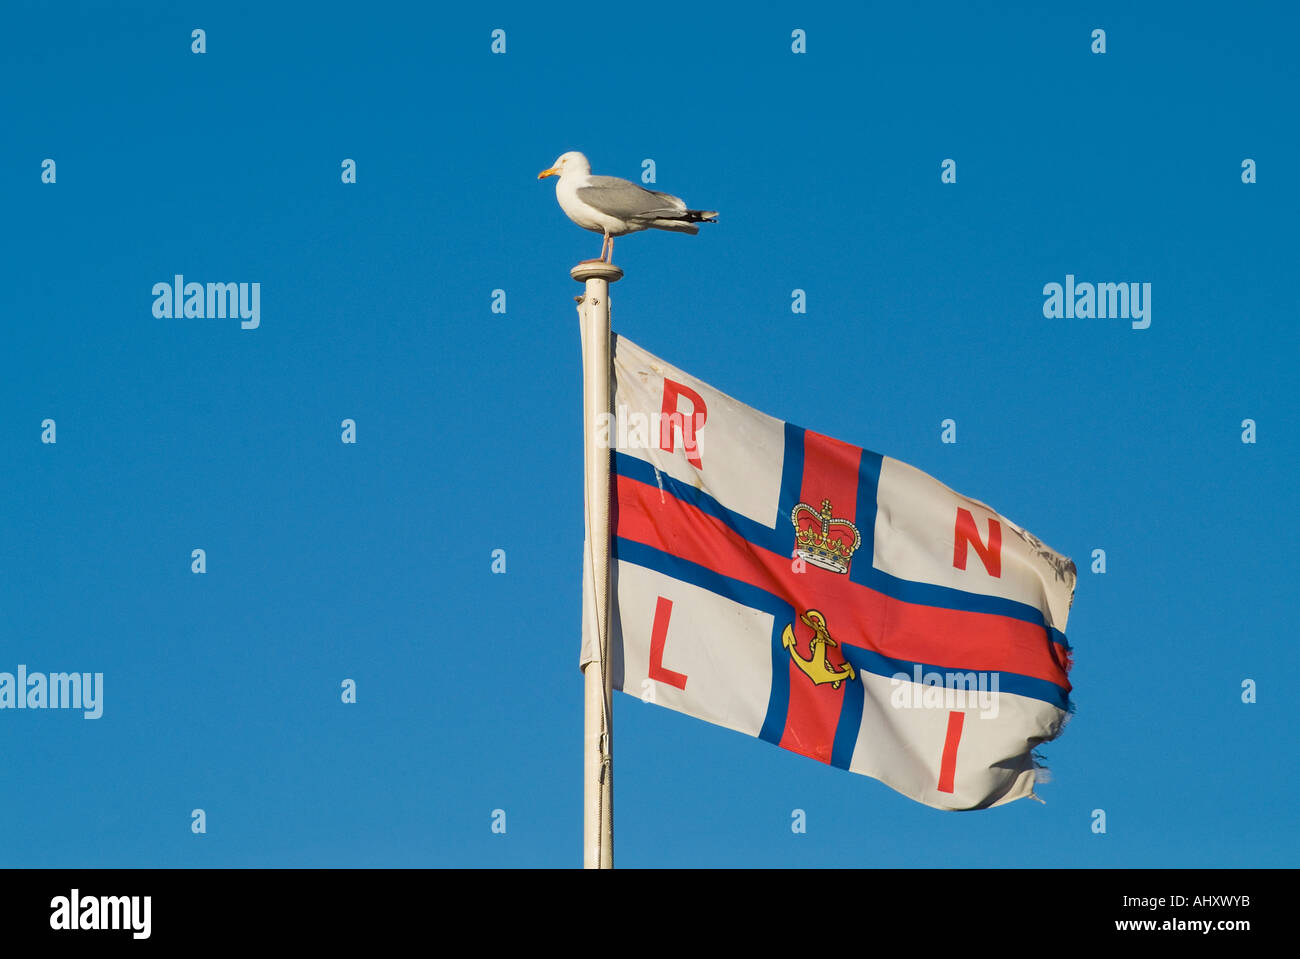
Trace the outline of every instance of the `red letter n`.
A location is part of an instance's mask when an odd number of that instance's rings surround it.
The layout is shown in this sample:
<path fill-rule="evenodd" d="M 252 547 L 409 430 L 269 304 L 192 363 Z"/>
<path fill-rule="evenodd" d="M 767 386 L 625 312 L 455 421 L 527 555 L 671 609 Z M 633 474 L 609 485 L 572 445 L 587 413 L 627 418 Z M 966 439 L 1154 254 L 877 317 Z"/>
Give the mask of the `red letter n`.
<path fill-rule="evenodd" d="M 674 425 L 681 431 L 684 449 L 688 460 L 695 468 L 702 469 L 702 462 L 698 450 L 697 433 L 704 426 L 707 416 L 707 407 L 702 397 L 688 386 L 665 379 L 660 425 L 660 447 L 663 451 L 674 452 L 676 447 L 673 432 Z M 687 397 L 693 405 L 693 413 L 688 421 L 678 407 L 681 395 Z"/>
<path fill-rule="evenodd" d="M 968 510 L 958 507 L 957 512 L 954 537 L 954 553 L 953 564 L 956 569 L 965 570 L 967 565 L 967 544 L 973 546 L 990 576 L 1000 578 L 1001 565 L 1000 561 L 1001 533 L 1000 523 L 995 519 L 989 518 L 989 540 L 987 548 L 980 538 L 973 515 Z"/>

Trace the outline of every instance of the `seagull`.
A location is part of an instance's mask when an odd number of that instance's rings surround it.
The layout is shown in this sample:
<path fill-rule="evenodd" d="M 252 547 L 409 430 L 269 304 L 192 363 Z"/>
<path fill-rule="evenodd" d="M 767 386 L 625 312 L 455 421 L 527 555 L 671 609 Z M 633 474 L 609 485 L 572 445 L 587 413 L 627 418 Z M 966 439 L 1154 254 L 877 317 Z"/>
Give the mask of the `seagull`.
<path fill-rule="evenodd" d="M 600 258 L 584 262 L 612 262 L 613 238 L 650 228 L 697 235 L 699 222 L 716 222 L 717 211 L 689 210 L 682 199 L 666 193 L 648 190 L 621 178 L 591 175 L 590 163 L 581 152 L 569 151 L 558 157 L 552 167 L 539 173 L 538 180 L 557 175 L 556 194 L 560 206 L 571 220 L 585 229 L 605 235 Z"/>

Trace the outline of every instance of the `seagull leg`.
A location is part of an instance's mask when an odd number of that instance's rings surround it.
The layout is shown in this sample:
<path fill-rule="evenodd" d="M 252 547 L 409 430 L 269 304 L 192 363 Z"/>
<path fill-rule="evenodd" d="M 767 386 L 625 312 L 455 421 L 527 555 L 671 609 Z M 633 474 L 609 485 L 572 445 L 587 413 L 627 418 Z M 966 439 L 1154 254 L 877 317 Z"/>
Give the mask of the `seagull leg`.
<path fill-rule="evenodd" d="M 612 265 L 612 257 L 614 240 L 614 236 L 609 236 L 608 240 L 609 240 L 608 258 L 607 262 Z"/>
<path fill-rule="evenodd" d="M 606 262 L 606 245 L 609 244 L 611 256 L 612 254 L 612 240 L 608 233 L 605 233 L 603 238 L 601 254 L 598 258 L 581 261 L 585 263 L 601 263 Z"/>

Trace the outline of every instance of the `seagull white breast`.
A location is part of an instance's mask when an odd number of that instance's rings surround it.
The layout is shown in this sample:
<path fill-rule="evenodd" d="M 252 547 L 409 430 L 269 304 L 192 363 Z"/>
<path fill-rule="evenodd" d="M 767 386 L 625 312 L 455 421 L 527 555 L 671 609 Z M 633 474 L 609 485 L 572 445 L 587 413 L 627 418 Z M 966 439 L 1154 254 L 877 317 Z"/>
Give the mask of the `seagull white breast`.
<path fill-rule="evenodd" d="M 557 200 L 562 209 L 571 220 L 585 229 L 599 233 L 607 232 L 614 236 L 621 236 L 630 231 L 626 221 L 596 208 L 579 198 L 578 190 L 589 185 L 592 178 L 590 174 L 567 173 L 558 177 L 556 185 Z"/>

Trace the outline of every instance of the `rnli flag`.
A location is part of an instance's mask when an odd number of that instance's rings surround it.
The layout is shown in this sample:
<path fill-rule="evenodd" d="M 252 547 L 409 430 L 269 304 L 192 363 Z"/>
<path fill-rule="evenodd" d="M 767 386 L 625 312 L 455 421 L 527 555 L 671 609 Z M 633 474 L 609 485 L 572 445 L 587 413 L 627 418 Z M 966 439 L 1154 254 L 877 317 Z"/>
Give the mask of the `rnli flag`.
<path fill-rule="evenodd" d="M 612 448 L 610 671 L 615 689 L 877 780 L 927 806 L 953 810 L 991 807 L 1032 794 L 1036 772 L 1033 749 L 1058 735 L 1069 711 L 1070 648 L 1064 633 L 1076 579 L 1075 564 L 1002 515 L 902 462 L 759 413 L 618 336 L 612 342 L 614 410 L 596 434 Z"/>

